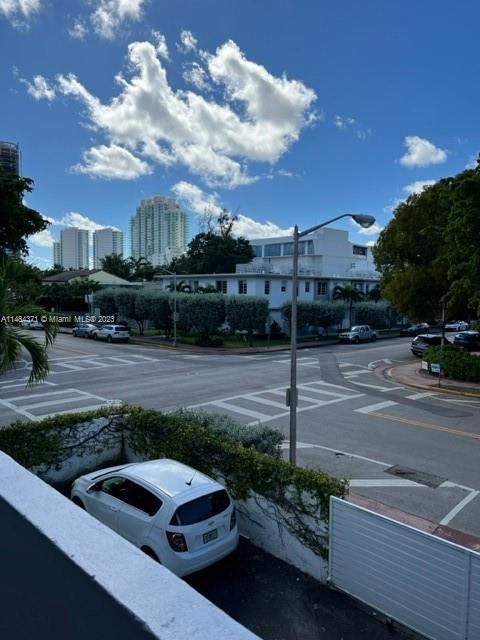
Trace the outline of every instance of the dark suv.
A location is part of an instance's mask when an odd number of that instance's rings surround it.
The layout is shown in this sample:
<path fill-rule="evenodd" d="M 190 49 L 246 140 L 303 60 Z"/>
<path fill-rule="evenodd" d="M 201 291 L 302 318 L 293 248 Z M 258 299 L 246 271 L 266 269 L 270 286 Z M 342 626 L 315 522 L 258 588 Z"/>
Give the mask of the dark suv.
<path fill-rule="evenodd" d="M 442 334 L 420 334 L 412 341 L 411 348 L 412 353 L 416 356 L 421 356 L 429 347 L 433 346 L 437 346 L 441 345 L 442 341 Z M 444 343 L 445 345 L 449 345 L 452 343 L 445 338 Z"/>
<path fill-rule="evenodd" d="M 422 333 L 428 332 L 430 327 L 428 323 L 417 323 L 401 329 L 400 336 L 416 336 Z"/>
<path fill-rule="evenodd" d="M 464 331 L 455 335 L 453 342 L 457 346 L 463 350 L 470 351 L 476 351 L 480 350 L 480 332 L 474 331 Z"/>

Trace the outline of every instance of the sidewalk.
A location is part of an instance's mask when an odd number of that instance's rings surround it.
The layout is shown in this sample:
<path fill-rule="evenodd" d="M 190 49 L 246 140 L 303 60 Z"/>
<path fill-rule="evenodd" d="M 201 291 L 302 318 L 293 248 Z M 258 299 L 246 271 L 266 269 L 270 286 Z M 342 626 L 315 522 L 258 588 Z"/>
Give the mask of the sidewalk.
<path fill-rule="evenodd" d="M 383 374 L 398 383 L 417 388 L 428 390 L 433 392 L 460 393 L 463 395 L 473 397 L 480 397 L 480 383 L 459 381 L 433 375 L 425 371 L 420 369 L 420 361 L 416 362 L 390 367 L 383 370 Z"/>

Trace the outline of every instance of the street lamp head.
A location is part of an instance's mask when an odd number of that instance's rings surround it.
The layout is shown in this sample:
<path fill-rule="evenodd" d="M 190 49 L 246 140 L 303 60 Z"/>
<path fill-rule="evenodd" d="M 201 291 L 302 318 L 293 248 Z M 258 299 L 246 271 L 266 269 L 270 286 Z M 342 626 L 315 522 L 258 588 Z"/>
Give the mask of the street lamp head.
<path fill-rule="evenodd" d="M 375 217 L 365 214 L 352 214 L 352 219 L 363 228 L 368 228 L 372 226 L 375 222 Z"/>

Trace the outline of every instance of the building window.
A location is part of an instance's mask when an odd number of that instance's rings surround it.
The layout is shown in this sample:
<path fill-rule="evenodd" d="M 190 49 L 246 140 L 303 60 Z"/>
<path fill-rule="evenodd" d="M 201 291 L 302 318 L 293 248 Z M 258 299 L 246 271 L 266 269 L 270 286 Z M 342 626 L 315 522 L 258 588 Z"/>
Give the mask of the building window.
<path fill-rule="evenodd" d="M 353 253 L 354 255 L 365 256 L 367 255 L 367 251 L 368 251 L 367 247 L 357 245 L 353 245 Z"/>
<path fill-rule="evenodd" d="M 305 284 L 305 293 L 309 293 L 310 291 L 310 281 L 306 281 Z"/>
<path fill-rule="evenodd" d="M 264 285 L 264 294 L 266 295 L 270 295 L 270 280 L 265 280 Z"/>
<path fill-rule="evenodd" d="M 262 245 L 252 245 L 252 248 L 254 252 L 255 257 L 262 257 Z"/>
<path fill-rule="evenodd" d="M 317 295 L 327 295 L 328 290 L 328 286 L 327 282 L 318 281 L 317 284 Z"/>
<path fill-rule="evenodd" d="M 305 246 L 305 254 L 312 255 L 314 252 L 314 244 L 313 240 L 308 240 L 304 242 Z"/>
<path fill-rule="evenodd" d="M 265 254 L 264 252 L 265 257 L 273 257 L 280 256 L 281 254 L 281 249 L 282 245 L 278 243 L 279 244 L 268 244 L 264 246 Z"/>
<path fill-rule="evenodd" d="M 226 294 L 227 292 L 227 281 L 225 280 L 219 280 L 221 281 L 216 281 L 216 288 L 219 293 Z"/>
<path fill-rule="evenodd" d="M 247 289 L 248 291 L 247 284 L 247 280 L 239 280 L 238 283 L 238 293 L 241 294 L 247 294 Z"/>
<path fill-rule="evenodd" d="M 293 242 L 288 242 L 290 243 L 284 243 L 283 246 L 283 254 L 284 256 L 288 256 L 293 255 Z M 304 242 L 299 242 L 298 247 L 298 251 L 299 255 L 305 255 L 307 247 L 307 242 L 303 241 Z"/>
<path fill-rule="evenodd" d="M 281 283 L 281 292 L 286 292 L 287 286 L 287 282 L 286 280 L 282 280 Z"/>

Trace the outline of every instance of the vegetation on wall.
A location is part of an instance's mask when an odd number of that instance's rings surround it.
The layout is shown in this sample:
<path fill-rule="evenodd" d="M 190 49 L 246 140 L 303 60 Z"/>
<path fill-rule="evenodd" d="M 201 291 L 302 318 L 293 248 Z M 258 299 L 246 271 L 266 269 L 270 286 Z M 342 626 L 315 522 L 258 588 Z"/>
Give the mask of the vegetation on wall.
<path fill-rule="evenodd" d="M 323 523 L 328 520 L 330 495 L 344 496 L 348 484 L 321 471 L 293 466 L 280 458 L 279 445 L 283 438 L 280 432 L 265 426 L 245 427 L 228 418 L 187 411 L 169 413 L 126 406 L 101 409 L 94 412 L 56 416 L 37 423 L 17 422 L 0 430 L 0 449 L 31 470 L 41 465 L 45 468 L 58 466 L 74 455 L 98 454 L 99 447 L 117 447 L 120 441 L 131 448 L 136 455 L 144 459 L 167 457 L 180 461 L 224 482 L 234 498 L 240 501 L 254 499 L 266 518 L 272 518 L 318 555 L 326 556 L 327 548 Z M 271 509 L 265 508 L 260 497 L 267 499 L 272 505 Z M 85 430 L 85 423 L 97 425 L 96 430 Z"/>

